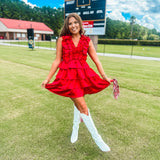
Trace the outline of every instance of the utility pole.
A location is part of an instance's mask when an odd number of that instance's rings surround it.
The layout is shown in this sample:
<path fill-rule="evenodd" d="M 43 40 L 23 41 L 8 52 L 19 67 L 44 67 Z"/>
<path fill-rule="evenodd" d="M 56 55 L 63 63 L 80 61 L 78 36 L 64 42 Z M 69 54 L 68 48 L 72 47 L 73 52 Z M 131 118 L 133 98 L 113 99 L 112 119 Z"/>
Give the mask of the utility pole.
<path fill-rule="evenodd" d="M 131 30 L 131 40 L 132 44 L 131 53 L 131 57 L 133 54 L 133 25 L 134 25 L 136 21 L 136 17 L 135 16 L 131 16 L 130 18 Z"/>

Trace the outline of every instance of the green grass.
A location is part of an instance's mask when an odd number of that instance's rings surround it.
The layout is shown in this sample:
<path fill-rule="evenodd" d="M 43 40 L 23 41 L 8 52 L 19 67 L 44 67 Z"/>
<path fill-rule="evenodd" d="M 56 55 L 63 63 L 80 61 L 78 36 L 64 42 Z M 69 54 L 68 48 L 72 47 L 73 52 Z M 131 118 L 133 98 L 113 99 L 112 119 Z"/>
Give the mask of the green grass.
<path fill-rule="evenodd" d="M 97 51 L 97 52 L 104 53 L 123 54 L 121 55 L 131 55 L 132 46 L 128 45 L 108 45 L 98 44 Z M 148 46 L 133 46 L 133 52 L 132 54 L 137 56 L 154 57 L 160 58 L 160 47 Z M 35 42 L 35 46 L 44 47 L 55 48 L 56 46 L 56 42 L 48 42 L 44 41 L 46 42 Z M 17 44 L 28 45 L 28 43 L 26 42 L 9 42 L 12 43 Z"/>
<path fill-rule="evenodd" d="M 122 54 L 125 55 L 131 55 L 132 48 L 132 46 L 128 45 L 107 45 L 99 44 L 97 50 L 97 52 L 104 53 Z M 160 47 L 148 46 L 133 46 L 133 52 L 132 54 L 138 56 L 152 57 L 156 57 L 160 58 Z"/>
<path fill-rule="evenodd" d="M 140 60 L 105 57 L 99 57 L 108 76 L 119 79 L 120 89 L 121 94 L 118 100 L 114 100 L 112 96 L 112 90 L 110 87 L 95 95 L 86 95 L 86 101 L 98 130 L 105 141 L 111 148 L 111 152 L 107 153 L 101 152 L 95 144 L 92 139 L 84 124 L 80 124 L 79 139 L 75 144 L 70 144 L 70 137 L 72 129 L 73 107 L 71 100 L 51 93 L 46 90 L 40 88 L 41 83 L 46 77 L 49 71 L 52 62 L 55 57 L 55 52 L 46 50 L 41 50 L 37 49 L 33 51 L 27 48 L 24 48 L 0 46 L 1 76 L 1 80 L 0 84 L 1 88 L 0 121 L 0 159 L 5 160 L 70 160 L 74 159 L 81 160 L 159 160 L 160 147 L 160 129 L 159 125 L 160 117 L 160 85 L 159 81 L 160 73 L 160 62 Z M 92 68 L 96 70 L 96 68 L 89 57 L 88 62 Z"/>

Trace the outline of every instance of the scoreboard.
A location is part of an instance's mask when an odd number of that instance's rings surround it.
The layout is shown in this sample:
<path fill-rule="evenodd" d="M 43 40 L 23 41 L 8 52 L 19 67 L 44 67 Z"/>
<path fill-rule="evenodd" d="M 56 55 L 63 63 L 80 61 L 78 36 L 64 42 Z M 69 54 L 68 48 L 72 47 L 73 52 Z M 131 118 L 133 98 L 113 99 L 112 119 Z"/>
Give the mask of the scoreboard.
<path fill-rule="evenodd" d="M 104 35 L 105 33 L 106 9 L 106 0 L 65 0 L 65 17 L 67 16 L 71 13 L 76 13 L 82 18 L 83 22 L 83 26 L 85 30 L 87 35 Z"/>

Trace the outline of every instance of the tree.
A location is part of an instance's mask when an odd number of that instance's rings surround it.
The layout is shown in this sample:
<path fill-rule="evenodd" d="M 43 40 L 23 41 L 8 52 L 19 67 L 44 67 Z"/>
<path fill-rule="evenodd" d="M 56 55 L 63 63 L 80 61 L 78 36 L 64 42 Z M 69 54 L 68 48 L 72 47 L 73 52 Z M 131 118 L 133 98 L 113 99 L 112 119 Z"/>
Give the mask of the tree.
<path fill-rule="evenodd" d="M 148 38 L 148 40 L 159 40 L 159 36 L 154 34 L 150 34 Z"/>

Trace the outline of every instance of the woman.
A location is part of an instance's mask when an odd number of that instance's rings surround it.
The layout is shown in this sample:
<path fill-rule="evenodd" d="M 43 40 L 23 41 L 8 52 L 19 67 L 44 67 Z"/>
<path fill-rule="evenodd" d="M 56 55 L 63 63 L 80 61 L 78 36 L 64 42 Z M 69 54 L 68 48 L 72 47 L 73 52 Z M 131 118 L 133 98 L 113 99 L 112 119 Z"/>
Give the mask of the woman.
<path fill-rule="evenodd" d="M 60 35 L 60 38 L 58 39 L 56 52 L 57 52 L 56 58 L 53 63 L 50 71 L 46 79 L 42 83 L 42 87 L 47 89 L 52 92 L 62 96 L 69 97 L 73 101 L 74 105 L 74 113 L 73 128 L 71 138 L 72 143 L 76 142 L 78 138 L 78 131 L 80 122 L 80 118 L 82 118 L 85 124 L 92 136 L 92 137 L 97 145 L 102 151 L 106 152 L 110 151 L 109 146 L 103 141 L 96 128 L 91 117 L 89 110 L 87 107 L 84 97 L 85 94 L 91 94 L 96 93 L 104 89 L 110 85 L 111 79 L 106 76 L 102 66 L 98 58 L 94 47 L 92 42 L 88 36 L 84 36 L 84 30 L 82 26 L 82 21 L 79 15 L 74 13 L 70 13 L 66 19 Z M 87 52 L 95 64 L 99 72 L 102 77 L 102 79 L 92 70 L 86 62 L 87 56 Z M 59 68 L 56 78 L 53 82 L 49 84 L 51 79 L 57 70 Z"/>

